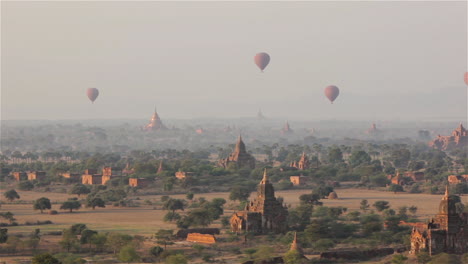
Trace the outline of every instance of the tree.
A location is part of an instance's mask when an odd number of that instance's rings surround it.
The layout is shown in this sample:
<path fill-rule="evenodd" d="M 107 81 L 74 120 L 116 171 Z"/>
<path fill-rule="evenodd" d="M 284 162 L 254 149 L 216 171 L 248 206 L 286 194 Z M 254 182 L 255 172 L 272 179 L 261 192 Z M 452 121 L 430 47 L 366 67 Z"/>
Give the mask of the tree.
<path fill-rule="evenodd" d="M 239 186 L 233 186 L 231 189 L 229 197 L 229 199 L 233 201 L 237 200 L 242 201 L 246 201 L 249 197 L 251 192 L 250 191 L 247 187 Z"/>
<path fill-rule="evenodd" d="M 190 192 L 186 194 L 186 199 L 190 200 L 191 201 L 192 201 L 194 197 L 194 193 Z"/>
<path fill-rule="evenodd" d="M 173 213 L 177 210 L 184 210 L 187 204 L 185 203 L 187 202 L 181 199 L 173 199 L 171 198 L 164 203 L 163 208 L 167 210 L 171 210 Z"/>
<path fill-rule="evenodd" d="M 255 257 L 256 262 L 266 261 L 270 261 L 273 257 L 272 257 L 274 250 L 272 247 L 264 246 L 260 246 L 257 251 L 253 254 L 254 259 Z"/>
<path fill-rule="evenodd" d="M 63 248 L 67 250 L 67 252 L 70 252 L 71 249 L 76 247 L 80 244 L 79 243 L 77 236 L 73 233 L 71 229 L 64 229 L 62 235 L 62 240 L 58 242 L 62 247 Z"/>
<path fill-rule="evenodd" d="M 464 182 L 465 183 L 460 183 L 456 184 L 455 189 L 455 193 L 458 193 L 459 195 L 464 194 L 468 194 L 468 183 Z"/>
<path fill-rule="evenodd" d="M 41 197 L 34 202 L 33 207 L 34 210 L 40 210 L 42 215 L 43 211 L 43 210 L 50 209 L 51 209 L 51 203 L 49 199 L 45 197 Z"/>
<path fill-rule="evenodd" d="M 7 190 L 4 194 L 4 197 L 10 202 L 11 202 L 16 199 L 20 199 L 20 197 L 18 193 L 13 189 L 12 189 L 8 191 Z"/>
<path fill-rule="evenodd" d="M 99 252 L 103 250 L 105 246 L 107 241 L 107 237 L 106 234 L 103 234 L 100 233 L 92 235 L 90 239 L 89 238 L 89 243 L 95 246 L 97 251 Z"/>
<path fill-rule="evenodd" d="M 328 153 L 328 161 L 331 163 L 339 163 L 343 162 L 343 156 L 342 151 L 337 147 L 333 147 L 335 148 L 331 148 Z"/>
<path fill-rule="evenodd" d="M 315 249 L 319 251 L 324 251 L 334 247 L 335 246 L 334 242 L 330 239 L 320 239 L 315 242 L 313 246 L 314 248 Z"/>
<path fill-rule="evenodd" d="M 204 208 L 198 208 L 193 210 L 192 210 L 185 216 L 180 220 L 178 222 L 178 226 L 182 228 L 187 228 L 191 226 L 203 226 L 205 227 L 211 224 L 213 220 L 213 216 L 212 212 L 208 209 Z"/>
<path fill-rule="evenodd" d="M 365 199 L 361 200 L 360 205 L 360 209 L 363 211 L 365 211 L 371 206 L 367 203 L 369 202 Z"/>
<path fill-rule="evenodd" d="M 388 187 L 388 191 L 394 192 L 395 195 L 398 192 L 403 192 L 404 190 L 402 186 L 398 184 L 392 184 Z"/>
<path fill-rule="evenodd" d="M 174 238 L 173 231 L 174 230 L 160 229 L 155 235 L 156 240 L 157 238 L 157 243 L 163 245 L 164 245 L 164 250 L 166 250 L 167 245 L 173 244 L 172 239 Z"/>
<path fill-rule="evenodd" d="M 415 215 L 418 209 L 417 207 L 413 205 L 414 206 L 409 207 L 409 209 L 407 210 L 409 210 L 411 214 Z"/>
<path fill-rule="evenodd" d="M 283 260 L 285 264 L 300 264 L 307 263 L 306 261 L 300 253 L 296 250 L 290 250 L 283 256 Z"/>
<path fill-rule="evenodd" d="M 88 199 L 87 202 L 86 206 L 88 207 L 92 207 L 92 208 L 94 211 L 96 206 L 97 207 L 105 208 L 105 201 L 99 197 L 93 197 L 95 198 Z"/>
<path fill-rule="evenodd" d="M 3 243 L 7 242 L 8 238 L 8 229 L 4 228 L 0 228 L 0 244 Z"/>
<path fill-rule="evenodd" d="M 83 231 L 87 229 L 87 228 L 86 224 L 80 223 L 76 223 L 78 224 L 74 224 L 70 227 L 70 231 L 71 230 L 73 234 L 77 235 L 81 235 Z"/>
<path fill-rule="evenodd" d="M 379 213 L 380 212 L 384 210 L 389 208 L 390 206 L 389 207 L 389 202 L 387 201 L 376 201 L 373 205 L 376 209 Z"/>
<path fill-rule="evenodd" d="M 91 239 L 94 235 L 98 234 L 98 232 L 93 230 L 87 229 L 86 229 L 81 232 L 80 243 L 81 244 L 90 244 Z"/>
<path fill-rule="evenodd" d="M 81 203 L 79 201 L 71 199 L 68 199 L 70 200 L 64 202 L 61 206 L 60 209 L 65 210 L 69 210 L 69 211 L 71 214 L 73 210 L 79 210 L 77 209 L 81 208 Z"/>
<path fill-rule="evenodd" d="M 362 150 L 357 150 L 359 151 L 353 151 L 349 158 L 349 162 L 352 167 L 356 167 L 360 165 L 368 164 L 371 162 L 371 158 L 368 153 Z"/>
<path fill-rule="evenodd" d="M 22 181 L 18 183 L 17 186 L 18 189 L 24 191 L 28 191 L 33 189 L 34 187 L 33 183 L 30 181 Z"/>
<path fill-rule="evenodd" d="M 132 237 L 129 235 L 117 233 L 109 233 L 107 237 L 107 241 L 106 242 L 107 246 L 111 248 L 113 251 L 115 255 L 116 253 L 116 252 L 121 250 L 124 246 L 128 245 L 132 240 Z"/>
<path fill-rule="evenodd" d="M 88 194 L 92 191 L 86 185 L 82 184 L 75 184 L 72 188 L 70 193 L 73 194 L 77 194 L 79 198 L 81 194 Z"/>
<path fill-rule="evenodd" d="M 164 217 L 163 221 L 164 220 L 166 222 L 170 222 L 180 220 L 181 218 L 180 214 L 171 212 L 168 212 Z"/>
<path fill-rule="evenodd" d="M 49 253 L 44 253 L 34 256 L 32 259 L 32 264 L 62 264 L 58 259 L 54 257 Z"/>
<path fill-rule="evenodd" d="M 400 168 L 406 167 L 411 157 L 411 154 L 409 150 L 407 149 L 402 148 L 400 149 L 399 149 L 392 151 L 390 158 L 390 159 L 393 163 L 395 167 Z"/>
<path fill-rule="evenodd" d="M 162 247 L 158 246 L 153 246 L 155 247 L 150 248 L 150 254 L 155 257 L 159 257 L 164 250 Z"/>
<path fill-rule="evenodd" d="M 14 214 L 8 211 L 9 212 L 1 213 L 0 212 L 0 217 L 1 217 L 9 221 L 10 224 L 13 224 L 16 219 L 14 218 Z"/>
<path fill-rule="evenodd" d="M 310 205 L 320 205 L 321 203 L 319 202 L 320 198 L 321 198 L 319 194 L 315 194 L 315 193 L 313 194 L 304 194 L 299 197 L 300 202 L 301 204 Z"/>
<path fill-rule="evenodd" d="M 417 255 L 417 259 L 418 263 L 423 264 L 425 264 L 429 262 L 430 260 L 431 262 L 431 256 L 425 251 L 420 251 Z"/>
<path fill-rule="evenodd" d="M 128 245 L 123 247 L 122 247 L 119 253 L 118 259 L 121 261 L 129 263 L 130 262 L 139 261 L 140 259 L 140 257 L 136 251 L 134 247 Z"/>

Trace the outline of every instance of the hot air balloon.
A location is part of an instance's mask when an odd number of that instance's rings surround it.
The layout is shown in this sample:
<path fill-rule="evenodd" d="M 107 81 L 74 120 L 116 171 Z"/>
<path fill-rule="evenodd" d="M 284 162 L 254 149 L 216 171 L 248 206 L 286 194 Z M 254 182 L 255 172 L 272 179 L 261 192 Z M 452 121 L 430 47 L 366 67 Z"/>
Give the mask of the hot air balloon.
<path fill-rule="evenodd" d="M 99 93 L 98 89 L 94 88 L 88 88 L 87 91 L 87 95 L 90 100 L 94 103 L 94 102 L 98 96 L 99 94 Z"/>
<path fill-rule="evenodd" d="M 464 75 L 464 80 L 466 85 L 468 85 L 468 73 L 467 71 Z"/>
<path fill-rule="evenodd" d="M 263 71 L 269 63 L 270 61 L 270 57 L 267 53 L 263 52 L 259 53 L 257 53 L 254 58 L 254 60 L 255 64 L 261 69 L 262 73 Z"/>
<path fill-rule="evenodd" d="M 331 102 L 333 105 L 333 101 L 338 97 L 339 93 L 339 91 L 338 87 L 334 86 L 335 85 L 330 85 L 325 88 L 325 95 Z"/>

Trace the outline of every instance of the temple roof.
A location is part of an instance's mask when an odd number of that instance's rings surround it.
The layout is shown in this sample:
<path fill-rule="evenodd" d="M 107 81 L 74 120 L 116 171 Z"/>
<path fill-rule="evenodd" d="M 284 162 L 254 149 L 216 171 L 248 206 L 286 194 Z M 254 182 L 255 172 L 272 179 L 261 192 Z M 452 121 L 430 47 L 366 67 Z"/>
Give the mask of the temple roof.
<path fill-rule="evenodd" d="M 260 183 L 261 184 L 265 184 L 269 183 L 269 181 L 267 173 L 267 169 L 265 167 L 263 177 Z"/>
<path fill-rule="evenodd" d="M 240 134 L 239 137 L 235 147 L 235 153 L 244 153 L 246 152 L 246 148 L 241 136 Z"/>

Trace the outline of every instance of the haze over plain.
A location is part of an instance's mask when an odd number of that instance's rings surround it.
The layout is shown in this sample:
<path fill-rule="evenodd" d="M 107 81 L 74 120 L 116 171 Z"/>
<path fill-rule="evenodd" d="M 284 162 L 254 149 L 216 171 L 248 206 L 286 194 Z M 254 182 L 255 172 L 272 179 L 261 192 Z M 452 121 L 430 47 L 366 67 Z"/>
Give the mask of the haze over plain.
<path fill-rule="evenodd" d="M 89 119 L 148 118 L 155 104 L 164 118 L 232 118 L 254 116 L 260 107 L 268 117 L 310 120 L 331 119 L 364 120 L 386 119 L 425 120 L 467 120 L 467 90 L 462 78 L 467 66 L 467 24 L 466 2 L 160 2 L 2 2 L 2 120 L 27 119 Z M 271 54 L 271 61 L 263 75 L 253 63 L 253 55 L 263 51 Z M 332 83 L 340 88 L 340 96 L 332 106 L 323 95 L 323 89 Z M 101 95 L 92 106 L 84 92 L 90 87 L 98 87 Z"/>

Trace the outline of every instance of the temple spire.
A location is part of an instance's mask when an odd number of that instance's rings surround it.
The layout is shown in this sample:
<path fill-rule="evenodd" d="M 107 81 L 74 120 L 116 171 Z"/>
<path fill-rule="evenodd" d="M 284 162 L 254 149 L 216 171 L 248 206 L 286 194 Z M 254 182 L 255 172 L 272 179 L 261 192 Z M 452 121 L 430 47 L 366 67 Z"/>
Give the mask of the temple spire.
<path fill-rule="evenodd" d="M 294 233 L 294 238 L 291 244 L 290 251 L 296 250 L 299 254 L 303 255 L 303 251 L 299 244 L 298 245 L 297 236 L 297 232 Z"/>
<path fill-rule="evenodd" d="M 265 184 L 270 182 L 269 181 L 267 173 L 267 169 L 265 167 L 263 177 L 261 183 L 261 184 Z"/>
<path fill-rule="evenodd" d="M 443 199 L 443 200 L 447 200 L 449 197 L 449 187 L 447 183 L 445 190 L 445 193 Z"/>

